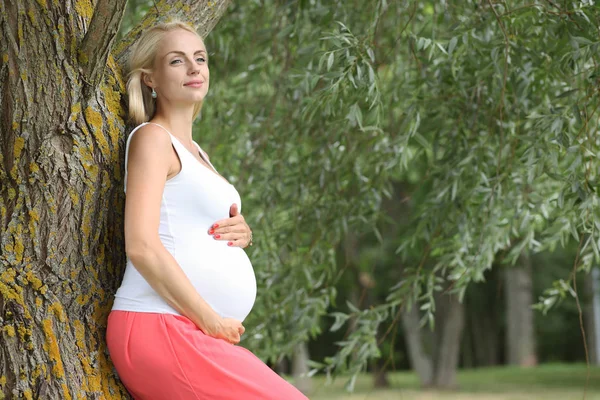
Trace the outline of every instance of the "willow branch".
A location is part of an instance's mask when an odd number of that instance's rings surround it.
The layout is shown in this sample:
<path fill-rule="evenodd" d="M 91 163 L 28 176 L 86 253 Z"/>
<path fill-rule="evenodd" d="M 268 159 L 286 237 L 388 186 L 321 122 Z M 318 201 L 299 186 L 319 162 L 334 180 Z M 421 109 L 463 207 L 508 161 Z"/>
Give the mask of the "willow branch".
<path fill-rule="evenodd" d="M 86 82 L 93 86 L 98 85 L 104 72 L 111 49 L 119 28 L 124 12 L 126 0 L 98 0 L 96 4 L 89 28 L 79 49 L 78 58 L 82 68 L 84 78 Z"/>

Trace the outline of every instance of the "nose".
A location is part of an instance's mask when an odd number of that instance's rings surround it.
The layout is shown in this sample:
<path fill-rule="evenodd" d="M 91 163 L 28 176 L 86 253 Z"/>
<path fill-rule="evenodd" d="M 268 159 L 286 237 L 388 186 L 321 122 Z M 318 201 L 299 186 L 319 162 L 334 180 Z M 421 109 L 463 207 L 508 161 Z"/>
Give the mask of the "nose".
<path fill-rule="evenodd" d="M 196 63 L 192 63 L 190 68 L 189 70 L 189 74 L 192 75 L 198 75 L 200 72 L 200 66 Z"/>

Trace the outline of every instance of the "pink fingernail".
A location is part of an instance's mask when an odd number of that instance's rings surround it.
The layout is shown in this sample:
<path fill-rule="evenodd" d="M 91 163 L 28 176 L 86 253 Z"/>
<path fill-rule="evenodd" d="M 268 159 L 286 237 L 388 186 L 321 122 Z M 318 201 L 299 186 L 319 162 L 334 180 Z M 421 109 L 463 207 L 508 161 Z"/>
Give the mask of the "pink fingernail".
<path fill-rule="evenodd" d="M 218 224 L 214 224 L 213 227 L 213 228 L 217 229 L 215 228 L 218 228 L 219 225 Z"/>
<path fill-rule="evenodd" d="M 218 234 L 214 236 L 217 240 L 218 239 L 220 238 L 220 235 Z"/>
<path fill-rule="evenodd" d="M 234 244 L 232 242 L 228 242 L 228 246 L 232 246 Z"/>
<path fill-rule="evenodd" d="M 209 234 L 213 234 L 214 233 L 214 229 L 210 229 L 209 232 Z"/>

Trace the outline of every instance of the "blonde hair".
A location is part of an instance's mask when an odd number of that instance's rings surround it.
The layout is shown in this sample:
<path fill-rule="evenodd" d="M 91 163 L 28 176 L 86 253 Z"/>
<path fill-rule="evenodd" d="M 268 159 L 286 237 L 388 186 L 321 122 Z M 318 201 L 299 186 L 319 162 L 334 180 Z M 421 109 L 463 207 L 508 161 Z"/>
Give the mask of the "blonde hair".
<path fill-rule="evenodd" d="M 193 33 L 201 37 L 192 26 L 179 20 L 157 24 L 142 34 L 138 40 L 132 52 L 129 62 L 129 71 L 127 85 L 127 89 L 129 101 L 129 116 L 136 124 L 140 124 L 149 120 L 154 116 L 156 109 L 155 99 L 152 98 L 151 89 L 143 83 L 143 75 L 151 73 L 154 66 L 158 45 L 167 33 L 177 29 L 182 29 Z M 202 102 L 198 102 L 194 107 L 193 119 L 197 117 L 202 107 Z"/>

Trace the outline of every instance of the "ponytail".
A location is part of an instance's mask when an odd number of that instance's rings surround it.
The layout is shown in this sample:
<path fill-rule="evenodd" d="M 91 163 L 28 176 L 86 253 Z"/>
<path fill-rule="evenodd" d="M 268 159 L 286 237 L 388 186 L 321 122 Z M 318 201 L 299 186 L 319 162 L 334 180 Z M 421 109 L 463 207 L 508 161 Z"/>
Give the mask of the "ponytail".
<path fill-rule="evenodd" d="M 147 87 L 142 82 L 142 73 L 141 68 L 130 72 L 127 84 L 127 89 L 129 101 L 129 117 L 134 123 L 139 124 L 146 122 L 150 119 L 153 113 L 154 104 L 150 101 L 150 104 L 147 104 L 145 91 L 147 91 Z"/>

